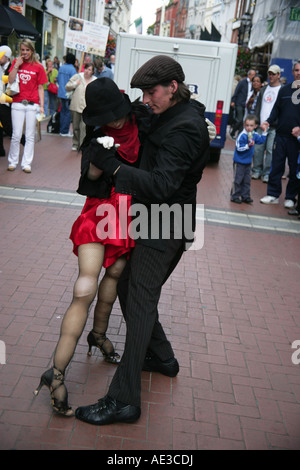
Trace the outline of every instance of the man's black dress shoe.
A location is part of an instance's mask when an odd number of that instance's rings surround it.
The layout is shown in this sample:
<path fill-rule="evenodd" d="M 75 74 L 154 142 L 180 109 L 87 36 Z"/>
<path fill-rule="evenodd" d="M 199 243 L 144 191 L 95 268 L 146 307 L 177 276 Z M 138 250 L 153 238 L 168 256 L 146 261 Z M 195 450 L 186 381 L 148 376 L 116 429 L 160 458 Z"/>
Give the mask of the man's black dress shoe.
<path fill-rule="evenodd" d="M 249 204 L 252 204 L 253 203 L 253 199 L 250 197 L 246 197 L 248 198 L 242 199 L 242 202 Z"/>
<path fill-rule="evenodd" d="M 147 353 L 144 361 L 143 368 L 144 371 L 156 372 L 160 372 L 162 374 L 170 377 L 174 377 L 178 374 L 179 370 L 179 365 L 177 359 L 174 357 L 166 361 L 161 361 L 158 357 L 153 355 L 149 353 Z"/>
<path fill-rule="evenodd" d="M 117 422 L 132 423 L 138 420 L 140 416 L 141 412 L 140 407 L 131 405 L 127 405 L 123 406 L 118 405 L 116 400 L 107 395 L 99 400 L 96 404 L 91 405 L 77 408 L 75 412 L 76 417 L 80 420 L 86 422 L 90 424 L 100 425 L 111 424 Z"/>

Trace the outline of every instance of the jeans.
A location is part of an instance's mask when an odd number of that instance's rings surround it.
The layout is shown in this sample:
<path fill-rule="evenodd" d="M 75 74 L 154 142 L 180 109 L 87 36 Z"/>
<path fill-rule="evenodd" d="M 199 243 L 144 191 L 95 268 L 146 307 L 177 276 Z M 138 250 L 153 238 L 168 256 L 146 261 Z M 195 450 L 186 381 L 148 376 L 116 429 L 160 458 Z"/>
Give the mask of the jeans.
<path fill-rule="evenodd" d="M 48 109 L 49 113 L 51 116 L 56 112 L 57 108 L 57 95 L 48 91 L 47 90 L 48 100 Z"/>
<path fill-rule="evenodd" d="M 267 137 L 265 143 L 261 144 L 256 144 L 254 153 L 252 170 L 252 174 L 257 174 L 255 175 L 262 176 L 269 175 L 271 167 L 273 146 L 276 133 L 275 129 L 269 129 Z M 256 132 L 262 136 L 262 131 L 259 127 Z"/>
<path fill-rule="evenodd" d="M 234 179 L 231 191 L 231 199 L 242 198 L 240 199 L 244 200 L 250 197 L 251 175 L 251 164 L 242 164 L 234 162 L 233 165 L 233 173 Z"/>
<path fill-rule="evenodd" d="M 69 132 L 70 125 L 71 121 L 71 113 L 69 107 L 70 100 L 61 98 L 61 102 L 60 121 L 60 133 L 63 134 L 68 134 Z"/>
<path fill-rule="evenodd" d="M 47 117 L 49 114 L 49 104 L 48 91 L 44 89 L 44 112 Z"/>
<path fill-rule="evenodd" d="M 36 113 L 39 106 L 38 104 L 30 105 L 25 105 L 21 103 L 12 103 L 11 110 L 12 123 L 13 129 L 10 148 L 8 158 L 9 165 L 16 167 L 19 161 L 20 140 L 22 136 L 24 122 L 25 120 L 25 135 L 26 141 L 21 162 L 21 169 L 30 168 L 34 155 L 35 134 L 36 128 Z"/>

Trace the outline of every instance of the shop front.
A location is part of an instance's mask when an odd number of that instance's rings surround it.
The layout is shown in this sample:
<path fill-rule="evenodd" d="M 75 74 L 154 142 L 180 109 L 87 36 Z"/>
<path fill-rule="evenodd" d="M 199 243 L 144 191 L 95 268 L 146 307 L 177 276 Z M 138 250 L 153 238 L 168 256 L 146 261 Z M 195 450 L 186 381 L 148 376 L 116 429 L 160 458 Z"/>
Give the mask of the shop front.
<path fill-rule="evenodd" d="M 64 52 L 64 44 L 65 24 L 69 15 L 69 1 L 51 0 L 44 1 L 32 0 L 26 0 L 26 6 L 25 15 L 41 33 L 41 40 L 36 42 L 36 49 L 43 61 L 46 57 L 50 57 L 53 59 L 56 55 L 62 64 Z"/>

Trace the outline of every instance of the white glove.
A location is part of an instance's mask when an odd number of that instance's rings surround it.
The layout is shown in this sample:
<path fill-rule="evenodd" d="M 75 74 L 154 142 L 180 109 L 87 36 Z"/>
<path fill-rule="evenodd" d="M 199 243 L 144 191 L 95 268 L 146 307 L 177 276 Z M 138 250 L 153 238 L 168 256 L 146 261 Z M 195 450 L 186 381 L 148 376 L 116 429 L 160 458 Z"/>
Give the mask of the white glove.
<path fill-rule="evenodd" d="M 216 128 L 214 124 L 208 119 L 206 118 L 205 120 L 208 126 L 208 130 L 209 136 L 210 141 L 211 141 L 215 138 L 217 134 L 216 132 Z"/>
<path fill-rule="evenodd" d="M 109 149 L 113 147 L 114 145 L 114 138 L 112 137 L 107 136 L 103 137 L 97 138 L 97 142 L 105 148 Z"/>

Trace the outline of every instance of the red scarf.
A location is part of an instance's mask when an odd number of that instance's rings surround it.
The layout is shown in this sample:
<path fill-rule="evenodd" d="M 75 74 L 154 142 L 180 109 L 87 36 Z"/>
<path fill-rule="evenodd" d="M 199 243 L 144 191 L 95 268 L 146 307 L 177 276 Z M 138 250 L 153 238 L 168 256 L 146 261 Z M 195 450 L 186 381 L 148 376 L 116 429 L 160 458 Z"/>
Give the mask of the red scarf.
<path fill-rule="evenodd" d="M 122 129 L 115 129 L 111 127 L 106 126 L 102 126 L 102 130 L 104 133 L 106 135 L 114 138 L 115 144 L 121 144 L 117 151 L 122 158 L 131 163 L 137 162 L 140 145 L 140 142 L 138 136 L 138 128 L 136 124 L 135 118 L 133 115 L 133 123 L 129 120 L 125 123 Z"/>

